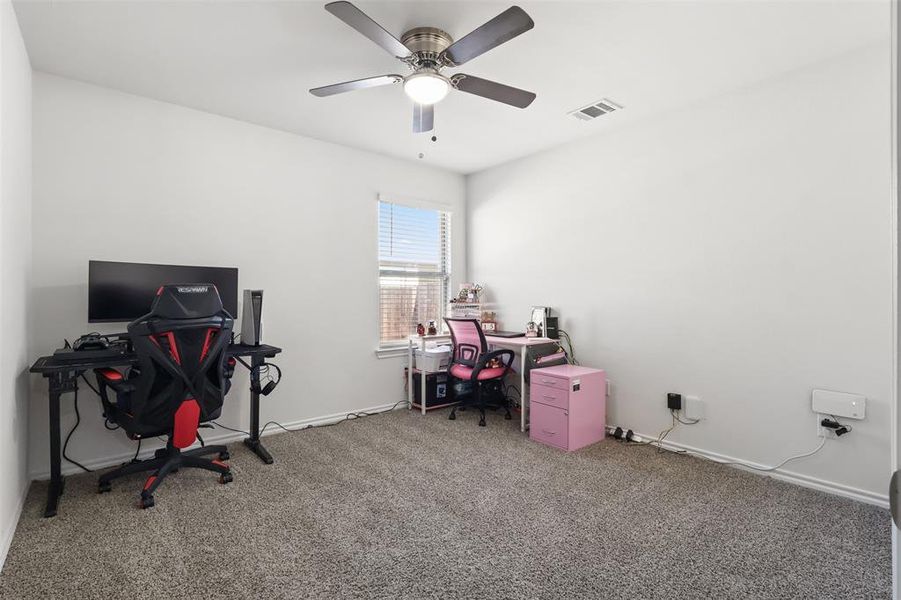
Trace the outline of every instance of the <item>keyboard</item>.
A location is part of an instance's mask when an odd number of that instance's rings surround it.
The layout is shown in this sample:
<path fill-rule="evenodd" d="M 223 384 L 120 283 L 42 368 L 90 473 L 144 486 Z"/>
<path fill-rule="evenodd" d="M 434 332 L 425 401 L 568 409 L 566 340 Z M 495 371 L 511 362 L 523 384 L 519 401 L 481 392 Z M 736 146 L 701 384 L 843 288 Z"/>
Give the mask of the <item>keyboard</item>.
<path fill-rule="evenodd" d="M 522 337 L 526 334 L 523 332 L 499 331 L 493 332 L 486 332 L 485 335 L 489 337 L 512 338 Z"/>

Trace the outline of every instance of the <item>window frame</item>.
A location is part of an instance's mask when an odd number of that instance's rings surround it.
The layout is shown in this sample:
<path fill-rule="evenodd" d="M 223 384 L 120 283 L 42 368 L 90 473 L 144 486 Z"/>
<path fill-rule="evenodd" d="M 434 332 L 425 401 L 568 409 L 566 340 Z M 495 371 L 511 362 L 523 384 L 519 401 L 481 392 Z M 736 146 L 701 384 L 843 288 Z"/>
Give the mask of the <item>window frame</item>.
<path fill-rule="evenodd" d="M 444 285 L 437 319 L 440 333 L 444 330 L 443 319 L 447 312 L 447 305 L 450 299 L 453 282 L 453 238 L 454 210 L 450 205 L 406 196 L 378 193 L 375 205 L 375 246 L 376 312 L 377 316 L 376 323 L 376 355 L 380 358 L 406 356 L 409 345 L 408 339 L 399 340 L 390 342 L 383 342 L 381 336 L 381 271 L 379 227 L 380 223 L 380 204 L 385 203 L 397 205 L 409 208 L 438 211 L 446 214 L 447 236 L 447 241 L 444 249 L 445 261 Z"/>

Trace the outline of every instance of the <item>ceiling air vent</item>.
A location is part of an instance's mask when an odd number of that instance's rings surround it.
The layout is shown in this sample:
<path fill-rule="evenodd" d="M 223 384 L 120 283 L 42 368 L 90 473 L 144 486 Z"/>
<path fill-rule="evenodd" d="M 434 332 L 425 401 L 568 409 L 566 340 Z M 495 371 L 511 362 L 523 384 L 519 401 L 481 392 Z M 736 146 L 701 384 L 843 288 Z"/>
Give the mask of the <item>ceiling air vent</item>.
<path fill-rule="evenodd" d="M 592 104 L 570 112 L 569 114 L 580 120 L 589 121 L 606 114 L 621 110 L 623 106 L 605 98 Z"/>

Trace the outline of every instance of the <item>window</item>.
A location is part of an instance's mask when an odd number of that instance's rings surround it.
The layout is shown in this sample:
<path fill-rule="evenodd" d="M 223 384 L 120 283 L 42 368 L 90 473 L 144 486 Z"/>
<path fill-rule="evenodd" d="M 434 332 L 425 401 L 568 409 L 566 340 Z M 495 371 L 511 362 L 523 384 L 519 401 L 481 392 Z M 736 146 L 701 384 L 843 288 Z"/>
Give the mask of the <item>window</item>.
<path fill-rule="evenodd" d="M 450 213 L 441 210 L 418 208 L 379 201 L 379 231 L 380 347 L 397 346 L 405 342 L 408 336 L 416 333 L 417 324 L 427 325 L 430 320 L 436 321 L 440 327 L 448 299 L 450 280 Z"/>

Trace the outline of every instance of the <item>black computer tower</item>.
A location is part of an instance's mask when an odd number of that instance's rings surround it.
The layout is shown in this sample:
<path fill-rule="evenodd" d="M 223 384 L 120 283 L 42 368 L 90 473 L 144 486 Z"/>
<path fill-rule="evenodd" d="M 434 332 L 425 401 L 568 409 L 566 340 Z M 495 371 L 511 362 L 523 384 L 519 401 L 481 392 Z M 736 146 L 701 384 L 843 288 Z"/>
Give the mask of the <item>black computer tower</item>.
<path fill-rule="evenodd" d="M 439 372 L 426 374 L 426 408 L 448 404 L 452 402 L 448 376 L 447 372 Z M 418 406 L 422 406 L 421 399 L 422 394 L 421 373 L 415 371 L 413 377 L 413 403 Z"/>

